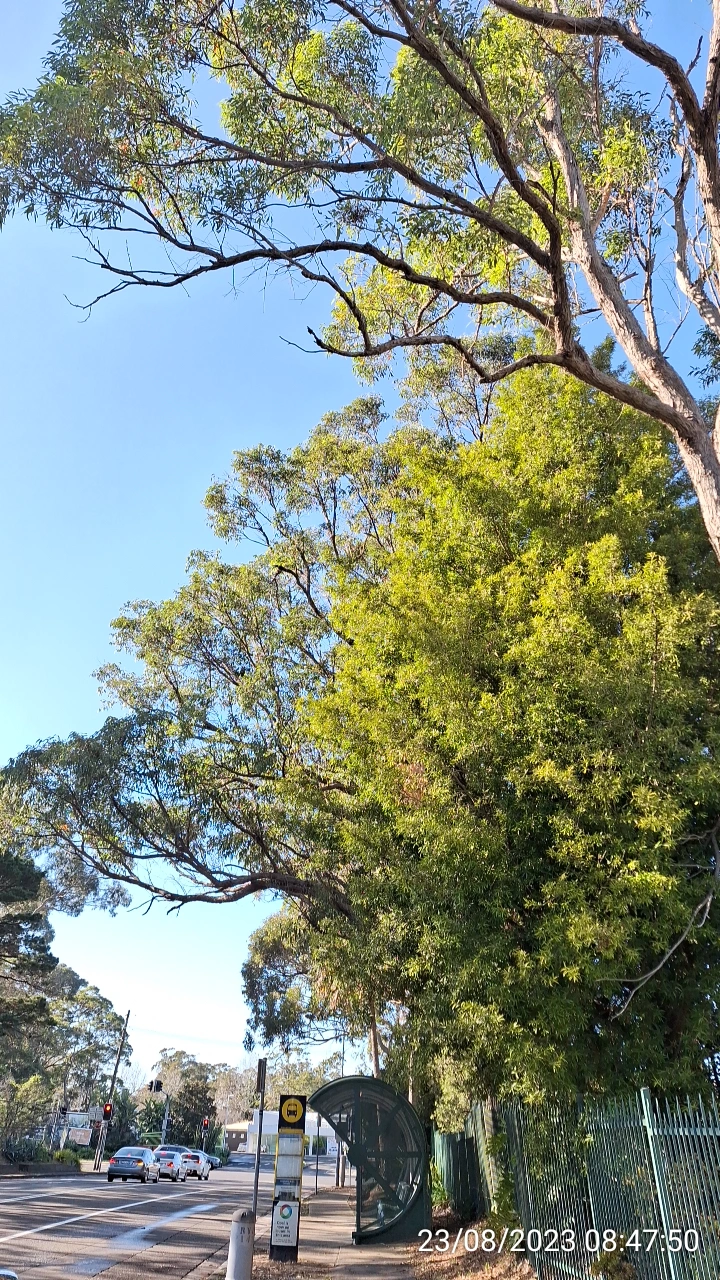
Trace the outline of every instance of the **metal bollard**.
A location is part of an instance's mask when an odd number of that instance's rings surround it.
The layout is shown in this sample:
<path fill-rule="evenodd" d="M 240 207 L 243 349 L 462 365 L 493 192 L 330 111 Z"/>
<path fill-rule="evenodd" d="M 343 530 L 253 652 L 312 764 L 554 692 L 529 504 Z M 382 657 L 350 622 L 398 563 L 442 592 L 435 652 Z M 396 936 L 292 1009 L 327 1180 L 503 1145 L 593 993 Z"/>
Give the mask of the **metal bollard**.
<path fill-rule="evenodd" d="M 255 1217 L 251 1210 L 238 1210 L 233 1213 L 226 1276 L 226 1280 L 251 1280 L 253 1264 Z"/>

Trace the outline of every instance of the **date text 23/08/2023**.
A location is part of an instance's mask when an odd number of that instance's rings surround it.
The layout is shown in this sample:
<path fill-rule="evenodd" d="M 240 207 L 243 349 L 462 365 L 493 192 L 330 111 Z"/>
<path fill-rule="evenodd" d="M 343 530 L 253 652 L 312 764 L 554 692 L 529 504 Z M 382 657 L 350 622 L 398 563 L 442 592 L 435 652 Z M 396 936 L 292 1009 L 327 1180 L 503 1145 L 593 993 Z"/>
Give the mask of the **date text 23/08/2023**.
<path fill-rule="evenodd" d="M 419 1233 L 419 1252 L 455 1253 L 460 1249 L 466 1252 L 483 1252 L 489 1254 L 563 1253 L 567 1254 L 582 1250 L 594 1255 L 622 1250 L 638 1252 L 649 1252 L 655 1249 L 672 1253 L 695 1253 L 700 1247 L 699 1233 L 695 1230 L 670 1230 L 667 1234 L 656 1229 L 637 1229 L 625 1237 L 621 1232 L 610 1229 L 600 1232 L 594 1229 L 579 1234 L 575 1230 L 536 1229 L 506 1228 L 502 1230 L 466 1228 L 460 1228 L 453 1241 L 448 1230 L 440 1229 L 433 1232 L 426 1228 Z"/>

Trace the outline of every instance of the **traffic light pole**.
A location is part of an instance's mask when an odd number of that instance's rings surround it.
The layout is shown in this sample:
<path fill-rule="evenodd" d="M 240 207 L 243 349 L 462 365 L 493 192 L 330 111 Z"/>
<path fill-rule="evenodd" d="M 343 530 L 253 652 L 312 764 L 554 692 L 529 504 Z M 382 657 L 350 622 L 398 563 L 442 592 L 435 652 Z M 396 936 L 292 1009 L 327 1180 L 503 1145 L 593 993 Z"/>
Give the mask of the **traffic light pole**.
<path fill-rule="evenodd" d="M 118 1049 L 110 1085 L 106 1107 L 112 1104 L 120 1062 L 129 1024 L 130 1011 L 128 1011 L 123 1028 Z M 107 1133 L 110 1121 L 103 1120 L 98 1140 L 93 1168 L 95 1172 L 99 1172 L 101 1168 Z"/>

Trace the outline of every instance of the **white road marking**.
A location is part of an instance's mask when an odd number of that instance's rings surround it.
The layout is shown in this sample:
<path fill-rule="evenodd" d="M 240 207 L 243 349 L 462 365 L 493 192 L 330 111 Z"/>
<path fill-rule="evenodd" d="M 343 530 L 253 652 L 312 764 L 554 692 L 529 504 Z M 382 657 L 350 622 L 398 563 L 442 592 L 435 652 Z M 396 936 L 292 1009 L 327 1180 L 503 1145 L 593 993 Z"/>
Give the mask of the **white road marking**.
<path fill-rule="evenodd" d="M 69 1187 L 63 1186 L 61 1191 L 60 1186 L 56 1186 L 52 1191 L 46 1191 L 29 1192 L 6 1200 L 0 1200 L 0 1211 L 4 1206 L 27 1201 L 33 1201 L 56 1197 L 93 1194 L 108 1195 L 113 1195 L 103 1176 L 103 1182 L 93 1182 L 84 1187 L 79 1187 L 77 1183 Z M 63 1178 L 61 1182 L 66 1183 L 67 1179 Z M 199 1186 L 194 1189 L 199 1191 Z M 47 1182 L 43 1178 L 43 1183 Z"/>
<path fill-rule="evenodd" d="M 161 1195 L 155 1194 L 134 1202 L 123 1202 L 112 1207 L 95 1210 L 90 1212 L 73 1216 L 37 1227 L 13 1233 L 0 1237 L 0 1244 L 19 1238 L 51 1230 L 79 1221 L 120 1211 L 148 1203 L 155 1200 L 173 1198 L 186 1196 L 193 1193 L 187 1192 L 176 1192 L 169 1195 Z"/>
<path fill-rule="evenodd" d="M 153 1248 L 155 1243 L 150 1237 L 152 1233 L 186 1217 L 219 1208 L 219 1203 L 206 1204 L 191 1206 L 158 1220 L 154 1220 L 142 1227 L 133 1229 L 114 1238 L 107 1243 L 112 1254 L 130 1250 L 134 1253 Z M 94 1277 L 109 1269 L 116 1264 L 118 1258 L 106 1255 L 80 1260 L 72 1269 L 75 1274 Z"/>
<path fill-rule="evenodd" d="M 6 1200 L 0 1200 L 0 1209 L 6 1205 L 11 1205 L 17 1203 L 61 1196 L 77 1194 L 79 1190 L 77 1186 L 61 1189 L 58 1185 L 54 1190 L 25 1193 Z M 86 1194 L 93 1192 L 109 1193 L 105 1185 L 97 1183 L 91 1183 L 79 1193 Z M 68 1181 L 63 1178 L 63 1182 Z"/>

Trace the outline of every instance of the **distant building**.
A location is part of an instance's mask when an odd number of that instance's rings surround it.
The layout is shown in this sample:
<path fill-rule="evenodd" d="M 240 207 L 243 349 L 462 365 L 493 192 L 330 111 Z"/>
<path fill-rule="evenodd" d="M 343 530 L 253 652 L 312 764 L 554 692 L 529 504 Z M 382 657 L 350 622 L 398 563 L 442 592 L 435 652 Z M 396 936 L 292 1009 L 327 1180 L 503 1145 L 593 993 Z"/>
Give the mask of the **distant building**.
<path fill-rule="evenodd" d="M 256 1153 L 259 1127 L 259 1111 L 255 1109 L 251 1120 L 247 1120 L 230 1123 L 225 1126 L 226 1146 L 230 1152 Z M 314 1112 L 308 1112 L 306 1116 L 306 1143 L 311 1154 L 315 1154 L 318 1145 L 320 1154 L 336 1155 L 337 1151 L 337 1141 L 335 1133 L 331 1126 Z M 261 1153 L 274 1153 L 277 1145 L 279 1111 L 265 1111 L 263 1115 L 263 1128 L 261 1146 Z"/>

